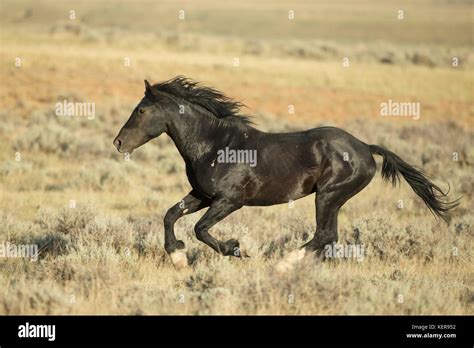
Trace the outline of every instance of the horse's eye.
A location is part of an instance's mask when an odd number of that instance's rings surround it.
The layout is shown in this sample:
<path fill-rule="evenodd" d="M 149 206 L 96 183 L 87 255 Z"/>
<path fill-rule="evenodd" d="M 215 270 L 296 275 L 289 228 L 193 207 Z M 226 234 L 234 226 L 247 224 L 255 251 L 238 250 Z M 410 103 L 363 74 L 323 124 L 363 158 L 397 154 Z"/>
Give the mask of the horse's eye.
<path fill-rule="evenodd" d="M 143 114 L 144 112 L 145 114 L 145 109 L 143 108 L 139 108 L 139 113 Z"/>

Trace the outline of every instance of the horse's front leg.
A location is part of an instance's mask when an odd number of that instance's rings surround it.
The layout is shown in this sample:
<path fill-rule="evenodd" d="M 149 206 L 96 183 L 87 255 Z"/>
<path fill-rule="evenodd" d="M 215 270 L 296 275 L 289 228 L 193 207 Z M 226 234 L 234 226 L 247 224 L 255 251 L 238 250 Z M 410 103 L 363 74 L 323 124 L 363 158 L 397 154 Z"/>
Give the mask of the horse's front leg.
<path fill-rule="evenodd" d="M 211 202 L 209 199 L 199 197 L 193 190 L 190 193 L 168 210 L 164 218 L 165 248 L 166 252 L 169 254 L 174 265 L 178 269 L 187 266 L 187 261 L 186 254 L 182 251 L 178 251 L 185 248 L 185 244 L 181 240 L 177 240 L 174 231 L 174 226 L 177 220 L 185 215 L 187 215 L 209 206 Z"/>
<path fill-rule="evenodd" d="M 208 245 L 217 252 L 223 255 L 241 257 L 240 246 L 239 242 L 235 239 L 231 239 L 225 242 L 217 240 L 208 232 L 210 228 L 233 212 L 243 207 L 240 201 L 229 198 L 216 198 L 211 204 L 209 209 L 196 224 L 195 231 L 197 239 Z"/>

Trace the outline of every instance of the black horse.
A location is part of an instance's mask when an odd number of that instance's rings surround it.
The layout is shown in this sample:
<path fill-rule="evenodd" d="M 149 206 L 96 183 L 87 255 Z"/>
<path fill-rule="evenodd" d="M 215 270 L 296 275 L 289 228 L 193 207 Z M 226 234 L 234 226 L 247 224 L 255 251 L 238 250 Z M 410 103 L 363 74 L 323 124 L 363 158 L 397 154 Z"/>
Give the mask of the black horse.
<path fill-rule="evenodd" d="M 266 206 L 288 202 L 316 192 L 316 232 L 313 238 L 303 246 L 293 259 L 299 259 L 307 251 L 321 253 L 326 245 L 337 242 L 337 219 L 339 210 L 345 202 L 363 189 L 372 179 L 376 171 L 375 154 L 383 156 L 382 176 L 395 185 L 402 176 L 433 213 L 445 221 L 449 220 L 449 210 L 458 205 L 457 201 L 445 201 L 447 195 L 420 170 L 408 164 L 392 152 L 379 146 L 366 144 L 343 130 L 333 127 L 322 127 L 294 133 L 265 133 L 254 128 L 248 116 L 240 114 L 242 104 L 227 97 L 217 90 L 203 86 L 182 76 L 152 86 L 145 80 L 145 94 L 113 142 L 119 152 L 128 153 L 164 132 L 171 137 L 186 164 L 186 172 L 192 191 L 179 202 L 169 209 L 164 218 L 165 248 L 178 268 L 187 264 L 185 254 L 178 251 L 186 246 L 175 237 L 174 224 L 180 217 L 210 207 L 195 226 L 196 238 L 223 255 L 242 256 L 239 249 L 239 242 L 234 239 L 219 241 L 209 233 L 209 229 L 230 214 L 244 206 Z"/>

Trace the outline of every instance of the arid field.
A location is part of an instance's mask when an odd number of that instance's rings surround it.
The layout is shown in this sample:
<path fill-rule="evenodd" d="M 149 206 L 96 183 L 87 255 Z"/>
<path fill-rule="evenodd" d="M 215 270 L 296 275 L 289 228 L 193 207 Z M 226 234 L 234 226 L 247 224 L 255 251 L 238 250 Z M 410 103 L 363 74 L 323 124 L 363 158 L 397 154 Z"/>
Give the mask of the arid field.
<path fill-rule="evenodd" d="M 0 257 L 0 314 L 410 314 L 474 314 L 473 169 L 474 70 L 472 1 L 331 1 L 231 1 L 42 1 L 0 0 L 0 249 L 6 245 L 38 245 L 39 253 L 36 261 L 23 257 Z M 244 112 L 253 116 L 257 128 L 271 132 L 297 131 L 325 125 L 339 126 L 363 141 L 384 146 L 425 171 L 454 199 L 462 197 L 448 225 L 434 217 L 404 180 L 399 188 L 382 181 L 380 171 L 381 157 L 376 156 L 379 169 L 372 183 L 343 207 L 339 216 L 339 243 L 364 245 L 364 257 L 360 260 L 345 258 L 329 261 L 306 259 L 288 274 L 275 274 L 274 265 L 286 255 L 313 237 L 315 227 L 314 194 L 293 203 L 267 207 L 244 207 L 210 230 L 219 239 L 237 238 L 250 257 L 242 259 L 221 256 L 196 239 L 192 228 L 204 211 L 180 219 L 175 226 L 177 237 L 185 242 L 189 267 L 176 271 L 164 249 L 163 218 L 168 208 L 180 201 L 190 190 L 182 158 L 166 134 L 136 150 L 128 160 L 113 147 L 113 139 L 144 94 L 143 79 L 156 83 L 181 74 L 213 87 L 248 105 Z M 420 103 L 420 117 L 380 116 L 381 104 L 390 101 Z M 95 104 L 95 117 L 56 115 L 56 104 L 64 101 Z"/>

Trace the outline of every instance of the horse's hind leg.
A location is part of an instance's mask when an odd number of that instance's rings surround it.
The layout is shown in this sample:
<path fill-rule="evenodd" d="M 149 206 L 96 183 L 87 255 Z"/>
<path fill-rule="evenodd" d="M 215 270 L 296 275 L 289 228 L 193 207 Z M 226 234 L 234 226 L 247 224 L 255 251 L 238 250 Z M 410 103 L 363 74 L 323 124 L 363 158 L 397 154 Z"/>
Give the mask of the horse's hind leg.
<path fill-rule="evenodd" d="M 341 182 L 333 183 L 329 182 L 320 186 L 317 191 L 316 204 L 316 223 L 317 225 L 316 232 L 312 240 L 311 240 L 302 247 L 308 251 L 315 251 L 319 256 L 326 246 L 337 242 L 338 238 L 337 221 L 339 210 L 345 202 L 365 188 L 372 179 L 375 173 L 375 162 L 369 161 L 363 164 L 347 178 Z"/>
<path fill-rule="evenodd" d="M 285 256 L 285 258 L 276 265 L 276 272 L 282 274 L 293 269 L 294 265 L 303 259 L 308 252 L 318 251 L 319 253 L 324 249 L 325 245 L 331 244 L 337 241 L 337 219 L 340 206 L 331 194 L 319 194 L 316 199 L 317 223 L 317 227 L 316 232 L 312 240 L 311 240 L 300 248 L 291 252 Z"/>
<path fill-rule="evenodd" d="M 338 241 L 337 222 L 339 210 L 344 202 L 340 203 L 342 197 L 336 193 L 334 194 L 329 194 L 323 193 L 316 196 L 316 226 L 317 226 L 315 234 L 312 240 L 311 240 L 302 247 L 309 251 L 315 251 L 319 254 L 323 251 L 326 245 L 330 245 Z"/>
<path fill-rule="evenodd" d="M 320 255 L 326 246 L 338 241 L 337 224 L 337 219 L 340 208 L 345 202 L 363 189 L 372 179 L 375 173 L 376 167 L 372 155 L 367 151 L 367 156 L 362 155 L 357 159 L 358 166 L 355 168 L 347 162 L 339 161 L 334 162 L 333 166 L 327 171 L 331 174 L 326 181 L 318 183 L 316 191 L 316 221 L 317 225 L 316 232 L 313 238 L 299 249 L 291 252 L 281 261 L 277 265 L 275 270 L 279 273 L 284 273 L 293 268 L 296 263 L 303 259 L 307 252 L 315 252 Z"/>

